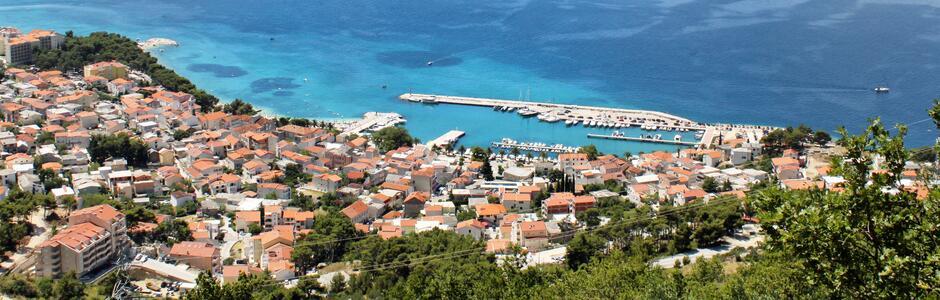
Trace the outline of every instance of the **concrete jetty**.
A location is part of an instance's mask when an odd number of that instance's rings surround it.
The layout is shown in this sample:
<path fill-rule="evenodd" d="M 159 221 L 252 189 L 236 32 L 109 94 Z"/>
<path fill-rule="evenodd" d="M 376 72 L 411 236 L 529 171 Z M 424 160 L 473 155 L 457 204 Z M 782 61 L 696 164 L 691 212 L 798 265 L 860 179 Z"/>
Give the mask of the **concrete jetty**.
<path fill-rule="evenodd" d="M 405 93 L 399 99 L 415 102 L 432 104 L 439 103 L 490 107 L 509 107 L 522 114 L 527 111 L 531 111 L 541 116 L 555 117 L 560 120 L 594 121 L 637 126 L 644 125 L 653 125 L 664 128 L 695 130 L 704 130 L 702 125 L 691 120 L 662 112 L 643 110 L 600 107 L 579 105 L 494 99 L 438 95 Z"/>
<path fill-rule="evenodd" d="M 465 132 L 457 130 L 451 130 L 439 137 L 427 143 L 429 147 L 450 145 L 454 143 L 461 137 L 465 135 Z"/>
<path fill-rule="evenodd" d="M 368 112 L 364 114 L 362 119 L 350 124 L 346 127 L 341 129 L 343 134 L 359 134 L 365 131 L 376 131 L 383 128 L 397 125 L 406 121 L 400 114 L 394 113 Z"/>

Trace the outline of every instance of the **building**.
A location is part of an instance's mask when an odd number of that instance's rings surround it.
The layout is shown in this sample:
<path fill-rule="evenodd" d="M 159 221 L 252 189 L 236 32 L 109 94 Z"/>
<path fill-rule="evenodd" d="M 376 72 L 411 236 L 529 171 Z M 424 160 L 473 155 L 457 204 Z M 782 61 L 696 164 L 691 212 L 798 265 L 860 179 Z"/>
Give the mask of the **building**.
<path fill-rule="evenodd" d="M 219 248 L 209 243 L 203 242 L 185 241 L 174 244 L 170 251 L 169 256 L 174 259 L 179 263 L 185 264 L 201 270 L 217 272 L 221 272 L 221 253 Z"/>
<path fill-rule="evenodd" d="M 69 226 L 48 240 L 39 245 L 35 251 L 37 255 L 36 272 L 39 276 L 56 277 L 68 272 L 73 272 L 79 276 L 98 269 L 115 260 L 129 245 L 125 216 L 117 210 L 109 205 L 98 205 L 73 212 L 69 217 Z"/>
<path fill-rule="evenodd" d="M 515 222 L 513 225 L 513 233 L 514 241 L 531 251 L 540 249 L 541 248 L 548 244 L 548 231 L 545 222 L 541 221 L 527 221 L 523 222 Z"/>
<path fill-rule="evenodd" d="M 32 63 L 34 49 L 60 49 L 64 43 L 65 37 L 52 31 L 44 30 L 34 30 L 25 35 L 9 34 L 4 34 L 2 37 L 3 57 L 8 65 L 23 65 Z"/>
<path fill-rule="evenodd" d="M 83 70 L 85 77 L 98 76 L 107 79 L 109 82 L 117 79 L 127 79 L 128 69 L 124 64 L 114 61 L 109 62 L 100 62 L 93 64 L 84 66 Z"/>

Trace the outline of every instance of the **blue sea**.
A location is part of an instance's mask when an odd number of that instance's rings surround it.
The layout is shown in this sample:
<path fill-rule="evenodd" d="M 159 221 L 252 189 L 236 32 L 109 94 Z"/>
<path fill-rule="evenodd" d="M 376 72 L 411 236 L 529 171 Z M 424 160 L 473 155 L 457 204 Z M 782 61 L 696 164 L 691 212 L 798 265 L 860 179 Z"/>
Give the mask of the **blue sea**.
<path fill-rule="evenodd" d="M 782 126 L 805 124 L 829 131 L 843 125 L 854 131 L 865 127 L 868 118 L 881 117 L 886 123 L 910 123 L 909 145 L 929 145 L 938 134 L 924 112 L 940 91 L 940 1 L 920 0 L 748 0 L 572 1 L 474 0 L 466 1 L 258 0 L 70 1 L 0 0 L 0 24 L 24 29 L 45 28 L 82 34 L 98 31 L 116 32 L 135 38 L 167 37 L 182 44 L 154 54 L 165 64 L 226 101 L 241 98 L 274 114 L 325 119 L 354 118 L 368 111 L 395 111 L 407 117 L 407 129 L 426 142 L 454 128 L 468 132 L 461 144 L 482 146 L 501 138 L 571 145 L 596 144 L 605 153 L 675 150 L 674 146 L 586 139 L 586 133 L 613 131 L 545 123 L 485 108 L 405 103 L 396 96 L 408 92 L 514 99 L 658 110 L 704 122 L 734 122 Z M 870 90 L 877 85 L 889 85 L 892 93 L 877 95 Z"/>

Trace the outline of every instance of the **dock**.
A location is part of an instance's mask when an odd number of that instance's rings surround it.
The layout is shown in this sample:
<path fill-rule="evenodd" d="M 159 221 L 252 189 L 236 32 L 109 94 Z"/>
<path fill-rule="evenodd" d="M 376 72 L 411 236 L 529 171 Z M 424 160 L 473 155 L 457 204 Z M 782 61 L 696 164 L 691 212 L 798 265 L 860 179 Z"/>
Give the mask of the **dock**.
<path fill-rule="evenodd" d="M 464 131 L 455 130 L 451 130 L 439 137 L 427 143 L 428 146 L 431 147 L 437 146 L 441 147 L 454 144 L 458 139 L 465 135 Z"/>
<path fill-rule="evenodd" d="M 362 119 L 357 121 L 342 129 L 342 134 L 359 134 L 366 131 L 376 131 L 386 127 L 390 127 L 407 121 L 399 114 L 395 113 L 366 112 Z"/>
<path fill-rule="evenodd" d="M 590 128 L 613 129 L 636 127 L 650 131 L 700 132 L 702 139 L 697 142 L 668 140 L 595 134 L 590 134 L 589 137 L 631 141 L 696 146 L 706 148 L 714 146 L 724 139 L 742 139 L 748 143 L 758 143 L 765 134 L 777 128 L 770 126 L 735 124 L 701 123 L 670 114 L 656 111 L 600 107 L 579 105 L 524 101 L 424 94 L 407 93 L 399 96 L 401 100 L 418 103 L 431 104 L 449 104 L 473 106 L 490 107 L 499 112 L 516 113 L 523 117 L 537 117 L 538 120 L 551 123 L 562 122 L 569 126 L 579 125 Z"/>
<path fill-rule="evenodd" d="M 501 141 L 491 143 L 493 148 L 504 149 L 508 150 L 515 149 L 526 151 L 556 153 L 576 153 L 581 147 L 576 147 L 561 145 L 562 144 L 549 145 L 541 143 L 529 142 L 518 142 L 504 137 Z"/>
<path fill-rule="evenodd" d="M 432 104 L 438 103 L 490 107 L 496 108 L 503 107 L 511 108 L 521 114 L 526 109 L 540 116 L 553 117 L 560 121 L 575 120 L 583 122 L 592 121 L 635 126 L 647 125 L 679 130 L 705 130 L 702 125 L 688 119 L 657 111 L 611 108 L 566 104 L 481 98 L 406 93 L 400 96 L 400 99 L 412 102 Z"/>
<path fill-rule="evenodd" d="M 644 138 L 639 137 L 619 136 L 612 135 L 590 134 L 586 134 L 590 138 L 608 139 L 615 140 L 619 140 L 641 142 L 657 143 L 678 145 L 689 146 L 694 146 L 700 144 L 696 142 L 680 141 L 666 139 Z"/>

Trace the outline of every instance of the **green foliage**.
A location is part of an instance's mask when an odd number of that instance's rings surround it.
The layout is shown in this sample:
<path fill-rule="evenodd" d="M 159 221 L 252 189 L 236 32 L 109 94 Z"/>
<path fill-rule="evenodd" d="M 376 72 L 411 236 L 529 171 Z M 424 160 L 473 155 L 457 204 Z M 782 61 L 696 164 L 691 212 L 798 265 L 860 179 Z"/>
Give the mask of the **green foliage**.
<path fill-rule="evenodd" d="M 438 230 L 430 231 L 404 237 L 385 240 L 375 236 L 356 242 L 346 256 L 346 260 L 359 260 L 365 266 L 385 265 L 400 267 L 371 269 L 353 277 L 349 283 L 348 292 L 363 295 L 382 295 L 391 299 L 438 299 L 442 298 L 455 299 L 493 299 L 500 290 L 494 282 L 498 280 L 497 267 L 490 256 L 481 254 L 484 244 L 469 237 Z M 414 260 L 423 257 L 458 252 L 468 255 L 450 257 L 439 260 Z"/>
<path fill-rule="evenodd" d="M 210 111 L 215 108 L 218 99 L 203 90 L 199 89 L 191 82 L 174 71 L 159 64 L 156 58 L 140 49 L 134 41 L 119 34 L 100 32 L 96 32 L 84 37 L 72 36 L 66 38 L 63 49 L 39 50 L 34 63 L 40 68 L 82 72 L 83 66 L 103 61 L 117 60 L 136 70 L 140 70 L 150 76 L 154 84 L 159 84 L 172 91 L 186 92 L 193 95 L 197 104 L 201 106 L 203 111 Z"/>
<path fill-rule="evenodd" d="M 846 180 L 845 193 L 827 193 L 822 191 L 786 192 L 775 189 L 767 189 L 755 195 L 754 204 L 761 212 L 760 217 L 768 233 L 770 249 L 781 251 L 790 255 L 806 272 L 801 273 L 801 278 L 807 282 L 832 287 L 836 298 L 923 298 L 929 295 L 935 296 L 940 285 L 940 264 L 935 263 L 940 249 L 940 236 L 936 231 L 940 218 L 935 212 L 940 206 L 940 199 L 934 191 L 925 199 L 917 199 L 917 195 L 902 188 L 900 192 L 892 193 L 885 191 L 897 188 L 908 155 L 902 142 L 907 129 L 902 126 L 897 128 L 897 135 L 892 135 L 876 118 L 862 135 L 853 136 L 840 129 L 843 138 L 838 142 L 847 149 L 842 173 Z M 880 164 L 887 172 L 880 174 L 871 174 L 874 153 L 884 158 Z"/>
<path fill-rule="evenodd" d="M 814 133 L 814 130 L 804 125 L 801 125 L 795 128 L 789 127 L 783 129 L 779 129 L 772 131 L 762 138 L 761 142 L 764 144 L 764 150 L 767 155 L 774 157 L 778 156 L 784 149 L 791 149 L 802 150 L 806 143 L 813 143 L 822 144 L 826 143 L 831 139 L 828 133 L 824 132 L 818 132 Z"/>
<path fill-rule="evenodd" d="M 282 183 L 288 186 L 292 187 L 308 182 L 312 179 L 312 176 L 303 172 L 303 167 L 299 164 L 292 164 L 287 165 L 284 169 L 284 176 L 277 179 L 279 183 Z"/>
<path fill-rule="evenodd" d="M 313 233 L 305 235 L 298 241 L 295 244 L 294 250 L 291 256 L 299 270 L 304 271 L 308 270 L 314 267 L 319 263 L 328 263 L 338 261 L 346 254 L 351 243 L 363 235 L 362 233 L 355 229 L 351 221 L 343 215 L 335 212 L 332 212 L 318 216 L 312 229 Z"/>
<path fill-rule="evenodd" d="M 392 126 L 384 128 L 377 131 L 372 134 L 372 141 L 376 144 L 380 151 L 385 152 L 405 146 L 410 146 L 415 142 L 413 137 L 409 134 L 407 130 L 401 127 Z"/>
<path fill-rule="evenodd" d="M 146 241 L 162 242 L 170 246 L 178 242 L 185 241 L 192 241 L 192 234 L 188 227 L 188 224 L 183 220 L 174 220 L 171 221 L 160 223 Z"/>
<path fill-rule="evenodd" d="M 236 115 L 254 115 L 259 111 L 254 109 L 252 105 L 240 99 L 236 99 L 231 102 L 223 105 L 222 107 L 222 111 L 229 114 Z"/>
<path fill-rule="evenodd" d="M 141 168 L 146 167 L 149 159 L 148 154 L 149 147 L 138 138 L 125 133 L 121 133 L 113 135 L 92 135 L 91 141 L 88 149 L 91 160 L 98 163 L 102 163 L 110 158 L 122 158 L 126 159 L 129 165 Z"/>
<path fill-rule="evenodd" d="M 491 181 L 495 179 L 493 172 L 493 170 L 489 159 L 485 159 L 480 169 L 480 173 L 482 177 L 484 180 Z"/>
<path fill-rule="evenodd" d="M 597 149 L 595 145 L 591 144 L 588 145 L 584 146 L 582 146 L 578 149 L 578 153 L 586 154 L 587 155 L 589 160 L 594 160 L 599 156 L 603 154 Z"/>
<path fill-rule="evenodd" d="M 186 130 L 176 130 L 173 132 L 173 136 L 174 140 L 180 141 L 187 138 L 192 136 L 195 132 L 195 129 L 191 128 L 190 128 Z"/>
<path fill-rule="evenodd" d="M 251 235 L 256 235 L 260 234 L 263 230 L 262 226 L 257 223 L 252 223 L 248 225 L 248 230 Z"/>
<path fill-rule="evenodd" d="M 582 232 L 575 235 L 575 237 L 568 243 L 565 262 L 566 262 L 570 269 L 576 270 L 581 266 L 591 261 L 591 259 L 605 249 L 608 242 L 601 237 L 590 233 Z"/>
<path fill-rule="evenodd" d="M 291 288 L 286 288 L 280 283 L 273 280 L 268 273 L 256 274 L 240 274 L 236 281 L 221 285 L 212 277 L 211 273 L 203 272 L 197 278 L 197 287 L 184 294 L 183 299 L 201 300 L 206 299 L 231 300 L 250 299 L 272 300 L 277 299 L 283 300 L 294 299 L 318 299 L 322 289 L 314 278 L 308 277 L 300 277 L 295 287 Z"/>
<path fill-rule="evenodd" d="M 710 177 L 706 177 L 703 181 L 702 188 L 705 192 L 711 193 L 715 193 L 719 191 L 717 182 L 714 178 Z"/>
<path fill-rule="evenodd" d="M 40 168 L 37 172 L 38 177 L 43 184 L 47 192 L 48 192 L 55 188 L 59 188 L 67 183 L 67 181 L 59 176 L 57 173 L 50 169 L 42 169 Z"/>

